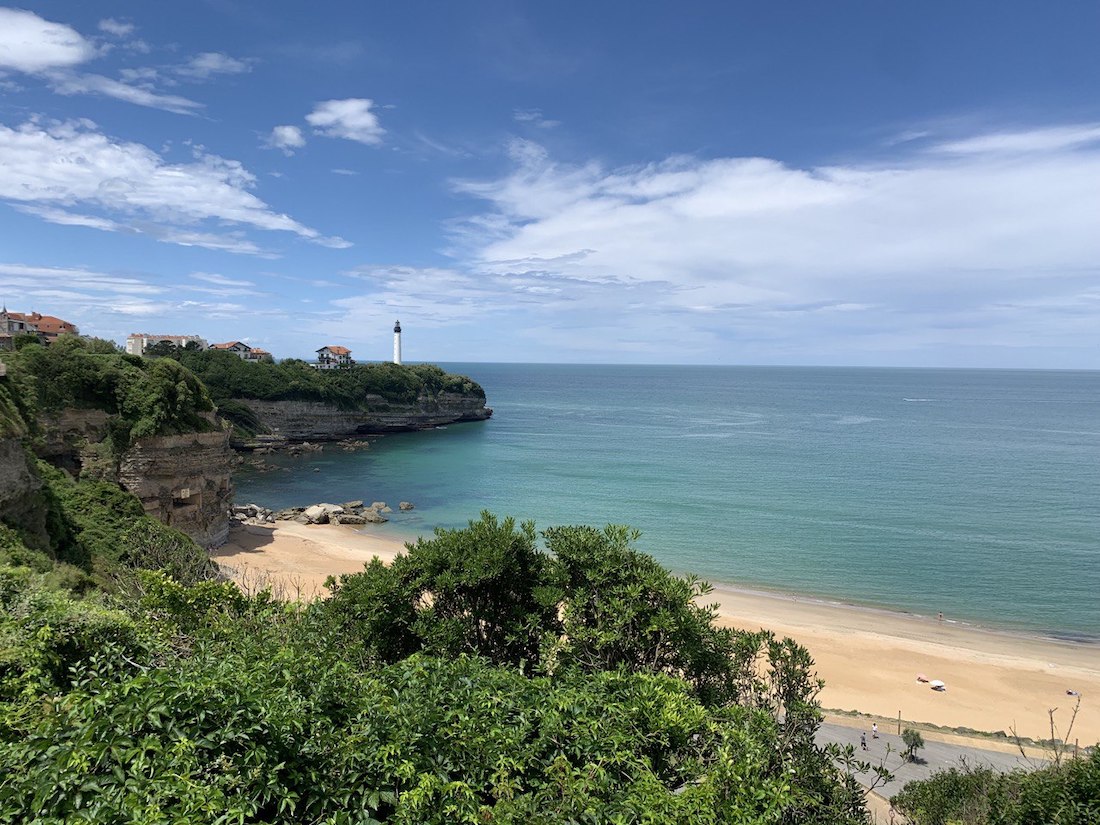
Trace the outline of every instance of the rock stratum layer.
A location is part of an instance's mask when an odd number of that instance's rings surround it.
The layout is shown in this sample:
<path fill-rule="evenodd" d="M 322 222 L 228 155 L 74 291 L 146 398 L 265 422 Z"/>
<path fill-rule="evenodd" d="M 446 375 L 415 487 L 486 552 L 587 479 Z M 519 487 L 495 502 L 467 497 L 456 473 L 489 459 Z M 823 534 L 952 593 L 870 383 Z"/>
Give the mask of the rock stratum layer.
<path fill-rule="evenodd" d="M 487 407 L 483 398 L 453 393 L 443 393 L 437 396 L 420 398 L 414 403 L 390 402 L 380 396 L 368 395 L 363 399 L 363 409 L 347 410 L 320 402 L 288 400 L 273 401 L 250 399 L 234 399 L 234 403 L 247 406 L 255 415 L 266 437 L 287 441 L 329 441 L 364 435 L 414 431 L 460 422 L 484 421 L 492 416 L 492 409 Z M 237 446 L 251 446 L 244 443 Z"/>
<path fill-rule="evenodd" d="M 41 421 L 46 435 L 40 454 L 52 463 L 67 469 L 75 475 L 86 475 L 113 481 L 138 498 L 149 515 L 185 533 L 202 546 L 218 546 L 227 540 L 229 527 L 228 513 L 233 493 L 231 474 L 237 460 L 230 447 L 228 431 L 220 428 L 207 432 L 145 437 L 137 440 L 117 458 L 105 454 L 103 442 L 107 435 L 108 416 L 100 410 L 65 410 L 63 414 Z"/>

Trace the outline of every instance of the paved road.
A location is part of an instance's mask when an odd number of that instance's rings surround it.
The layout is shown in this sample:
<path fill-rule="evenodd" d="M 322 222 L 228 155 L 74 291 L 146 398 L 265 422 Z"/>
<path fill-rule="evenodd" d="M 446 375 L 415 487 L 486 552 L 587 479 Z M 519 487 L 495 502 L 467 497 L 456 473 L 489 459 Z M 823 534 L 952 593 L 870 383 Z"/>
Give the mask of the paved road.
<path fill-rule="evenodd" d="M 1018 753 L 1005 753 L 966 746 L 929 741 L 917 754 L 924 762 L 910 763 L 903 760 L 901 753 L 905 747 L 900 736 L 880 731 L 878 739 L 873 739 L 869 727 L 864 730 L 828 723 L 821 725 L 817 735 L 818 744 L 833 742 L 841 745 L 854 744 L 856 757 L 877 765 L 885 759 L 884 766 L 894 774 L 894 780 L 874 788 L 876 792 L 888 798 L 899 791 L 909 781 L 928 778 L 933 772 L 960 765 L 961 759 L 970 764 L 984 764 L 1000 771 L 1037 767 L 1036 761 L 1027 761 Z M 868 750 L 864 753 L 859 746 L 861 731 L 866 735 Z M 870 775 L 859 775 L 858 779 L 865 784 L 875 777 Z M 891 750 L 887 756 L 887 744 Z"/>

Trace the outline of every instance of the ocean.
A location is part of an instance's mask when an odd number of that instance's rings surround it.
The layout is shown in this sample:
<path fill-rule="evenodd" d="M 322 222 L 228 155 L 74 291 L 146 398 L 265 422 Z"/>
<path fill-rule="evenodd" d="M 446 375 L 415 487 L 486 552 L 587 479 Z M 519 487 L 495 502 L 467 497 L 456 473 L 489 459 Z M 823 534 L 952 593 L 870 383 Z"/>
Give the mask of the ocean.
<path fill-rule="evenodd" d="M 484 510 L 545 526 L 568 524 L 627 524 L 643 532 L 638 546 L 675 571 L 697 573 L 710 581 L 928 616 L 943 612 L 950 621 L 1071 639 L 1100 640 L 1100 372 L 853 368 L 442 364 L 481 383 L 495 412 L 492 420 L 379 438 L 365 451 L 269 457 L 277 471 L 237 476 L 237 502 L 254 501 L 274 508 L 354 499 L 414 502 L 416 508 L 373 530 L 409 537 L 440 527 L 461 526 Z"/>

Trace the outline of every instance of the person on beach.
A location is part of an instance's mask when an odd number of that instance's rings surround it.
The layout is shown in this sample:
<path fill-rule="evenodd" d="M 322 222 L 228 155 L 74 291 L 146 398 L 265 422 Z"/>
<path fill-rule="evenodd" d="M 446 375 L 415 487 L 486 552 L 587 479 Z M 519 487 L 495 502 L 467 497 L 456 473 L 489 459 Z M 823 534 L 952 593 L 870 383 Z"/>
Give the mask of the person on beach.
<path fill-rule="evenodd" d="M 878 739 L 878 733 L 877 722 L 872 724 L 872 739 Z"/>
<path fill-rule="evenodd" d="M 860 741 L 861 749 L 865 751 L 867 750 L 866 738 L 865 733 L 861 733 Z"/>

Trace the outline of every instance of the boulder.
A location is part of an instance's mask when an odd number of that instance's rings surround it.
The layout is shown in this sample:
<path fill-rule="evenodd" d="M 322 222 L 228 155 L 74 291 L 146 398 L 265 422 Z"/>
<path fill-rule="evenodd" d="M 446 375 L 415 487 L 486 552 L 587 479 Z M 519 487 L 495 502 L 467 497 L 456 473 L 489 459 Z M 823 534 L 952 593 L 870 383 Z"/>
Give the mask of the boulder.
<path fill-rule="evenodd" d="M 358 510 L 364 508 L 364 502 L 361 500 L 355 500 L 346 502 L 342 505 L 345 510 Z"/>
<path fill-rule="evenodd" d="M 370 505 L 370 509 L 377 511 L 384 511 L 387 507 L 386 502 L 382 501 L 375 501 Z"/>
<path fill-rule="evenodd" d="M 362 525 L 367 523 L 367 519 L 362 515 L 347 513 L 339 514 L 332 517 L 335 523 L 343 525 Z"/>
<path fill-rule="evenodd" d="M 415 509 L 415 505 L 413 503 L 406 501 L 401 501 L 399 504 L 399 509 L 402 511 L 409 511 Z"/>
<path fill-rule="evenodd" d="M 368 509 L 363 511 L 363 513 L 359 516 L 364 519 L 364 522 L 375 523 L 385 523 L 389 520 L 375 510 Z"/>
<path fill-rule="evenodd" d="M 319 503 L 305 509 L 302 514 L 311 523 L 321 524 L 328 523 L 333 515 L 343 514 L 344 509 L 338 505 L 327 503 Z"/>

